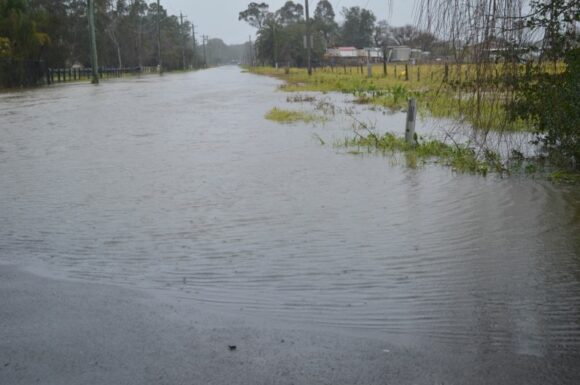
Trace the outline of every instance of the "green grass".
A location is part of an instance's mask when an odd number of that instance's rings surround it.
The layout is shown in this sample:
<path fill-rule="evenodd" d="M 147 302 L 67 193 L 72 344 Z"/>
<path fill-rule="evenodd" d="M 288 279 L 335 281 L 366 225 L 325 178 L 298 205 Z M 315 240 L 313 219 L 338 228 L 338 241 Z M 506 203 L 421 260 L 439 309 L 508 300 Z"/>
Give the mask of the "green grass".
<path fill-rule="evenodd" d="M 559 170 L 551 173 L 548 177 L 549 180 L 555 183 L 564 183 L 569 184 L 580 185 L 580 173 L 576 172 L 569 171 L 563 170 Z"/>
<path fill-rule="evenodd" d="M 414 144 L 407 143 L 405 139 L 388 132 L 381 136 L 371 132 L 366 135 L 357 134 L 356 138 L 348 138 L 337 144 L 351 149 L 348 153 L 360 153 L 360 147 L 365 148 L 369 151 L 378 151 L 384 154 L 404 153 L 408 165 L 415 168 L 419 163 L 435 162 L 448 166 L 459 172 L 465 172 L 486 175 L 490 172 L 502 173 L 506 171 L 497 154 L 489 151 L 478 153 L 472 148 L 467 145 L 459 144 L 450 144 L 437 140 L 431 139 L 417 138 Z M 353 152 L 353 146 L 359 149 Z"/>
<path fill-rule="evenodd" d="M 449 81 L 444 83 L 444 65 L 427 65 L 409 66 L 409 80 L 404 76 L 405 66 L 389 64 L 387 76 L 383 74 L 382 66 L 374 66 L 372 78 L 366 78 L 366 68 L 363 75 L 354 67 L 347 67 L 346 74 L 343 68 L 337 68 L 333 71 L 326 69 L 319 70 L 309 77 L 305 69 L 292 68 L 287 75 L 283 70 L 269 67 L 253 67 L 246 69 L 252 73 L 276 77 L 286 82 L 280 87 L 283 91 L 293 92 L 308 91 L 349 93 L 353 95 L 355 103 L 376 105 L 395 110 L 406 109 L 407 99 L 411 97 L 416 98 L 421 113 L 443 118 L 450 118 L 471 124 L 476 128 L 495 130 L 518 131 L 532 130 L 532 125 L 522 120 L 513 121 L 509 119 L 506 107 L 507 98 L 498 86 L 502 75 L 501 68 L 497 67 L 497 76 L 489 80 L 484 91 L 479 96 L 479 104 L 474 92 L 475 82 L 475 71 L 473 65 L 450 66 Z"/>
<path fill-rule="evenodd" d="M 301 111 L 294 111 L 281 109 L 277 108 L 274 108 L 266 114 L 265 118 L 272 121 L 289 124 L 290 123 L 300 122 L 311 123 L 322 122 L 326 120 L 325 117 L 310 113 Z"/>

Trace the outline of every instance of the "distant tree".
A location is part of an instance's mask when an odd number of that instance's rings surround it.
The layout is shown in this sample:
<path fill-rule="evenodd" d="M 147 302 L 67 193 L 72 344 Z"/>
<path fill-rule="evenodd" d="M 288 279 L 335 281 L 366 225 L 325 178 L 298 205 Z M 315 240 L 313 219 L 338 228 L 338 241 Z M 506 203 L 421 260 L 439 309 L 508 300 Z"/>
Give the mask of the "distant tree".
<path fill-rule="evenodd" d="M 526 23 L 526 27 L 534 29 L 543 29 L 544 33 L 543 47 L 543 53 L 548 59 L 557 60 L 565 57 L 565 53 L 575 47 L 580 46 L 580 34 L 578 34 L 578 25 L 580 22 L 580 3 L 576 0 L 531 0 L 531 6 L 532 12 L 527 18 Z"/>
<path fill-rule="evenodd" d="M 291 1 L 287 1 L 282 8 L 281 8 L 276 12 L 276 16 L 279 22 L 282 26 L 286 26 L 297 23 L 303 20 L 304 9 L 302 5 Z"/>
<path fill-rule="evenodd" d="M 109 13 L 110 17 L 110 21 L 108 25 L 105 30 L 108 36 L 113 44 L 114 45 L 117 57 L 117 65 L 118 69 L 123 67 L 121 44 L 119 37 L 119 31 L 127 10 L 127 6 L 124 0 L 117 0 L 115 8 L 111 9 Z"/>
<path fill-rule="evenodd" d="M 374 42 L 377 47 L 384 47 L 394 45 L 399 45 L 399 43 L 394 36 L 391 27 L 386 20 L 381 20 L 376 23 L 373 38 Z"/>
<path fill-rule="evenodd" d="M 261 30 L 264 25 L 264 22 L 272 15 L 269 11 L 269 6 L 265 3 L 257 3 L 253 2 L 248 5 L 247 9 L 239 13 L 239 20 L 245 21 L 253 27 Z"/>
<path fill-rule="evenodd" d="M 313 27 L 315 32 L 321 34 L 325 44 L 328 47 L 334 46 L 337 40 L 338 30 L 338 25 L 335 20 L 334 10 L 329 0 L 320 0 L 316 6 L 314 13 Z"/>
<path fill-rule="evenodd" d="M 411 45 L 411 42 L 418 36 L 419 32 L 414 26 L 410 25 L 406 25 L 398 27 L 392 27 L 391 32 L 400 45 Z"/>
<path fill-rule="evenodd" d="M 141 67 L 143 66 L 144 42 L 144 17 L 148 6 L 144 0 L 134 0 L 130 3 L 127 24 L 128 34 L 127 38 L 131 40 L 128 42 L 129 48 L 129 52 L 132 52 L 133 62 L 136 66 Z"/>
<path fill-rule="evenodd" d="M 29 80 L 23 78 L 24 74 L 39 70 L 42 63 L 49 67 L 62 68 L 78 63 L 86 66 L 90 65 L 86 7 L 86 0 L 0 0 L 0 75 L 2 84 L 31 84 Z M 100 65 L 110 67 L 157 65 L 156 39 L 157 29 L 157 3 L 152 1 L 148 6 L 145 0 L 95 0 L 97 45 Z M 176 15 L 169 15 L 165 9 L 161 6 L 161 29 L 164 63 L 167 69 L 181 68 L 183 64 L 183 52 L 188 63 L 193 63 L 193 41 L 190 33 L 191 25 L 187 21 L 182 25 Z"/>
<path fill-rule="evenodd" d="M 318 32 L 322 35 L 325 42 L 326 46 L 333 46 L 336 39 L 338 29 L 338 25 L 335 20 L 335 13 L 331 4 L 328 0 L 320 0 L 317 5 L 314 14 L 314 23 L 313 21 L 314 30 Z"/>
<path fill-rule="evenodd" d="M 41 59 L 43 50 L 51 41 L 48 35 L 38 30 L 35 15 L 27 1 L 21 0 L 0 0 L 0 41 L 2 53 L 0 61 L 0 84 L 9 86 L 21 84 L 31 85 L 35 83 L 39 77 L 38 68 L 31 69 L 31 65 Z"/>
<path fill-rule="evenodd" d="M 409 41 L 409 45 L 414 48 L 420 49 L 423 51 L 432 51 L 435 46 L 435 44 L 438 40 L 433 34 L 426 32 L 420 31 L 414 38 Z"/>
<path fill-rule="evenodd" d="M 373 43 L 373 36 L 376 17 L 371 11 L 356 6 L 349 8 L 343 8 L 342 13 L 345 19 L 340 31 L 341 42 L 343 45 L 352 46 L 359 48 L 370 47 Z"/>

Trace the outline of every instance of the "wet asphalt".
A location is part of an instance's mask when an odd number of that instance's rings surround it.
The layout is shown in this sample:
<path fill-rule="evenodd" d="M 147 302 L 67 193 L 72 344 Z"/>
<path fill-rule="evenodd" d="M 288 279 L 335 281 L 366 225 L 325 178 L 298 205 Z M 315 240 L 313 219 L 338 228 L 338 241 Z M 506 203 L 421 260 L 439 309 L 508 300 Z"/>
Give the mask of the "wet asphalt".
<path fill-rule="evenodd" d="M 0 266 L 0 385 L 32 384 L 123 384 L 127 385 L 166 384 L 334 384 L 415 384 L 580 384 L 579 356 L 569 354 L 547 360 L 542 357 L 515 354 L 508 351 L 484 351 L 468 346 L 439 350 L 436 345 L 425 347 L 406 343 L 394 337 L 359 335 L 344 330 L 311 325 L 306 322 L 296 323 L 250 317 L 239 314 L 214 311 L 202 303 L 185 301 L 151 292 L 115 286 L 57 279 L 38 276 L 14 266 Z"/>

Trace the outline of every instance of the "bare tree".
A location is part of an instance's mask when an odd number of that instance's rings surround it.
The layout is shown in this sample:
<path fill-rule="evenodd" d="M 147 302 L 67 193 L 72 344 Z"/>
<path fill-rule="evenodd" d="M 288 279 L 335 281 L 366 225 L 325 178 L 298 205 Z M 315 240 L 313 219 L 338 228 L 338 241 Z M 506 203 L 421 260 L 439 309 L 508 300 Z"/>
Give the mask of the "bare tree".
<path fill-rule="evenodd" d="M 483 130 L 485 135 L 490 128 L 498 129 L 507 124 L 507 115 L 505 122 L 498 123 L 498 110 L 505 111 L 505 107 L 513 97 L 514 81 L 519 75 L 522 49 L 529 43 L 530 35 L 523 25 L 524 0 L 421 0 L 417 11 L 418 25 L 424 30 L 434 35 L 448 46 L 451 56 L 444 58 L 446 62 L 455 65 L 454 88 L 459 94 L 456 100 L 471 118 L 475 127 Z"/>

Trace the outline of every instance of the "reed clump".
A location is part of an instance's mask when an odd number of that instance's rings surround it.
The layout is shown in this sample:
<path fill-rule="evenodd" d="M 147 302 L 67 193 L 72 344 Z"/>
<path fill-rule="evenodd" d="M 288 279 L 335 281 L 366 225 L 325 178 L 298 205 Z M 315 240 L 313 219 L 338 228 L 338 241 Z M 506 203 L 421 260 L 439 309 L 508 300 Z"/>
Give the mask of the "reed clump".
<path fill-rule="evenodd" d="M 287 124 L 299 122 L 310 123 L 323 122 L 327 119 L 325 117 L 307 112 L 301 111 L 295 111 L 282 109 L 275 107 L 268 112 L 265 117 L 266 119 L 280 123 L 284 123 Z"/>

